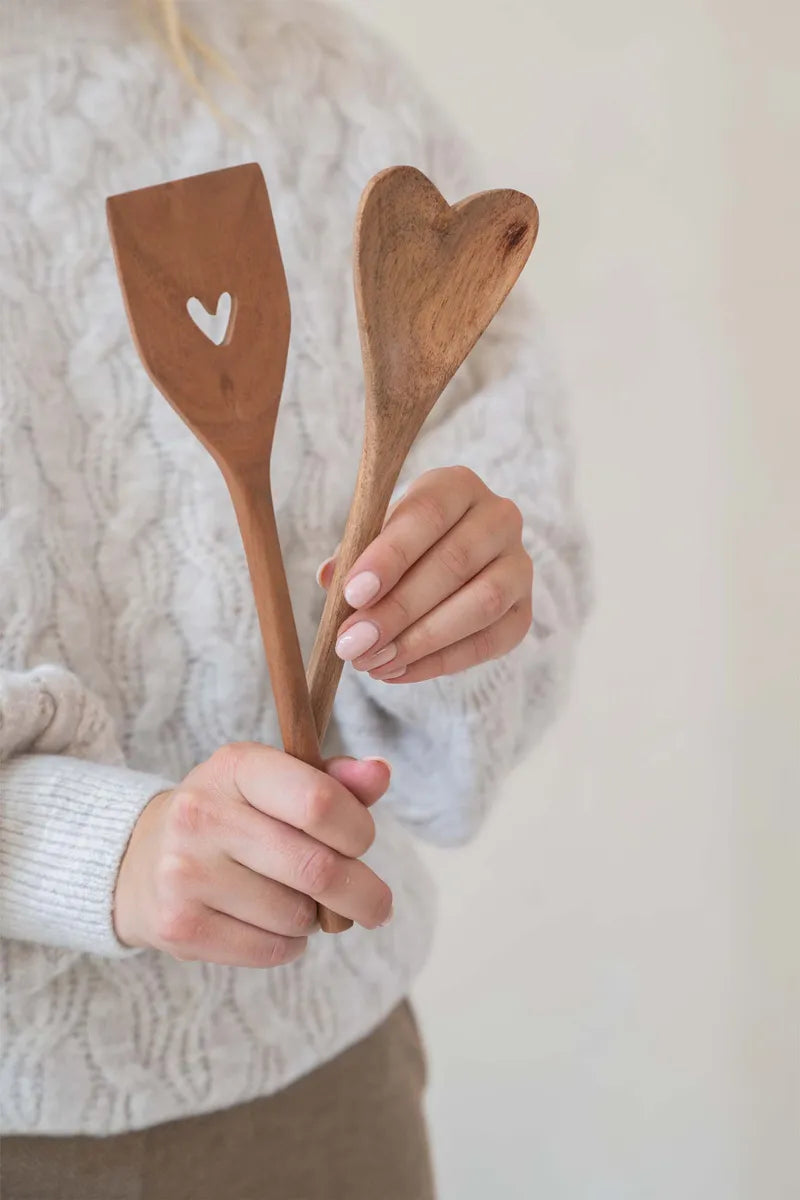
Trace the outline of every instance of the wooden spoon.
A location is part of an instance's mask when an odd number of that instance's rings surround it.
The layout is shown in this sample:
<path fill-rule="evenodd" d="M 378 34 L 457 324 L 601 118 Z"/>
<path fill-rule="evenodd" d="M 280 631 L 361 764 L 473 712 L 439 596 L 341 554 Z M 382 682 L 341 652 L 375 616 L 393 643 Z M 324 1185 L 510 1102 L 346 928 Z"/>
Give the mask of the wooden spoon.
<path fill-rule="evenodd" d="M 538 229 L 538 211 L 530 197 L 512 190 L 486 191 L 450 207 L 432 183 L 417 169 L 401 165 L 374 176 L 362 195 L 355 231 L 355 290 L 366 382 L 365 433 L 355 492 L 309 667 L 311 700 L 318 734 L 324 737 L 343 664 L 333 651 L 339 626 L 351 610 L 342 593 L 345 578 L 357 558 L 380 531 L 401 467 L 427 415 L 512 288 L 531 253 Z"/>
<path fill-rule="evenodd" d="M 109 229 L 129 321 L 139 355 L 154 384 L 214 457 L 230 490 L 245 548 L 285 751 L 321 769 L 322 761 L 274 516 L 269 465 L 289 343 L 290 307 L 286 281 L 264 177 L 258 164 L 249 164 L 113 196 L 107 202 Z M 198 302 L 209 313 L 216 313 L 225 294 L 230 297 L 230 314 L 225 334 L 212 340 L 187 312 L 187 301 Z M 330 932 L 349 928 L 352 922 L 320 907 L 320 927 Z"/>

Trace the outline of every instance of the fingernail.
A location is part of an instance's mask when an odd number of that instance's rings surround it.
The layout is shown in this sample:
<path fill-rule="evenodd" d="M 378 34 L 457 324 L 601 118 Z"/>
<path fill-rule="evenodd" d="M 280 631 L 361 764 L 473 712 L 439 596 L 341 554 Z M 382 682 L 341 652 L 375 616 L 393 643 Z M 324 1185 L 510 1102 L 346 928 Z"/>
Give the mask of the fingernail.
<path fill-rule="evenodd" d="M 335 648 L 337 655 L 345 661 L 350 661 L 363 654 L 373 646 L 380 636 L 380 632 L 377 626 L 371 621 L 359 621 L 338 638 Z"/>
<path fill-rule="evenodd" d="M 394 679 L 403 676 L 408 668 L 404 667 L 396 671 L 383 675 L 380 681 L 384 681 Z"/>
<path fill-rule="evenodd" d="M 361 670 L 369 671 L 375 669 L 388 663 L 397 656 L 397 647 L 396 643 L 392 642 L 372 656 L 364 663 L 360 667 Z"/>
<path fill-rule="evenodd" d="M 330 556 L 321 563 L 317 569 L 315 578 L 318 586 L 323 587 L 323 576 L 325 571 L 335 560 L 334 556 Z"/>
<path fill-rule="evenodd" d="M 394 914 L 394 906 L 392 905 L 389 913 L 385 920 L 381 924 L 381 928 L 387 925 L 393 920 Z"/>
<path fill-rule="evenodd" d="M 380 763 L 384 765 L 388 770 L 391 777 L 393 768 L 391 763 L 386 758 L 379 756 L 367 756 L 364 761 Z"/>
<path fill-rule="evenodd" d="M 377 595 L 381 586 L 379 577 L 373 571 L 362 571 L 349 581 L 344 590 L 346 602 L 356 609 L 367 603 Z"/>

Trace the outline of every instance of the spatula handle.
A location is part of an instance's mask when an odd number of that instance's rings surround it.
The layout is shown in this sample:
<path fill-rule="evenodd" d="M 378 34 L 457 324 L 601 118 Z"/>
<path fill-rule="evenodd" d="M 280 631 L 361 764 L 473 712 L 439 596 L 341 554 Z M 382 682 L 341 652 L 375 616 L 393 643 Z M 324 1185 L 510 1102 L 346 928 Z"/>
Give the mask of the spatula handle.
<path fill-rule="evenodd" d="M 339 626 L 352 611 L 343 594 L 344 580 L 358 557 L 380 533 L 402 463 L 396 465 L 380 463 L 379 456 L 364 446 L 354 494 L 339 552 L 334 575 L 327 597 L 308 667 L 308 682 L 314 720 L 320 740 L 324 740 L 344 662 L 334 653 Z"/>
<path fill-rule="evenodd" d="M 227 480 L 237 517 L 246 554 L 284 747 L 287 753 L 319 769 L 324 766 L 312 712 L 301 651 L 279 541 L 268 477 L 255 481 L 246 481 L 234 477 Z M 341 932 L 351 927 L 353 922 L 319 905 L 320 926 L 326 932 Z"/>

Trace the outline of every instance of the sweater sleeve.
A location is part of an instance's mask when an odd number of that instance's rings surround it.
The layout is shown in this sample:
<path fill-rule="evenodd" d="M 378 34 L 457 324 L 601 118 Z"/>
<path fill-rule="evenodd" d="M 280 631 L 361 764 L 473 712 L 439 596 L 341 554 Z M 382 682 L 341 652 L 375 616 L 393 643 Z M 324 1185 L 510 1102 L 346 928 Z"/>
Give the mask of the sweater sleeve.
<path fill-rule="evenodd" d="M 113 894 L 119 865 L 137 817 L 151 797 L 173 786 L 167 779 L 125 768 L 110 718 L 99 699 L 84 688 L 73 674 L 61 666 L 46 665 L 24 672 L 0 671 L 0 936 L 36 942 L 111 957 L 135 953 L 122 945 L 114 933 L 112 917 Z"/>
<path fill-rule="evenodd" d="M 459 464 L 470 466 L 495 492 L 513 498 L 524 514 L 524 541 L 534 563 L 533 624 L 522 644 L 509 655 L 459 674 L 422 683 L 388 686 L 346 667 L 334 715 L 342 744 L 355 753 L 380 744 L 394 765 L 393 786 L 387 801 L 399 819 L 425 840 L 442 845 L 463 843 L 476 833 L 504 776 L 537 742 L 565 698 L 577 636 L 591 606 L 590 555 L 573 488 L 574 460 L 564 395 L 548 355 L 541 318 L 520 282 L 456 376 L 424 426 L 404 469 L 401 487 L 428 468 Z M 473 164 L 471 151 L 419 87 L 400 67 L 391 85 L 394 111 L 405 111 L 405 121 L 420 131 L 416 162 L 452 203 L 491 184 Z M 535 275 L 536 248 L 527 270 Z"/>

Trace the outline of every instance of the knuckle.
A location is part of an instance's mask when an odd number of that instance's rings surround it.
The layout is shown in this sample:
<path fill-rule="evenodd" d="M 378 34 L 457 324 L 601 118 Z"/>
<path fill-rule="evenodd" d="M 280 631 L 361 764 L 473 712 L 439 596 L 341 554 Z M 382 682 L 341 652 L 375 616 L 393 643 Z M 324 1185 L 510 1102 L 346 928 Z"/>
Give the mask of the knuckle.
<path fill-rule="evenodd" d="M 291 938 L 275 935 L 269 948 L 267 965 L 272 967 L 284 965 L 298 958 L 306 948 L 306 938 Z"/>
<path fill-rule="evenodd" d="M 476 663 L 480 663 L 485 662 L 495 657 L 497 651 L 496 638 L 493 632 L 488 629 L 484 629 L 475 634 L 473 640 L 473 646 L 475 659 Z"/>
<path fill-rule="evenodd" d="M 268 965 L 273 966 L 283 965 L 288 961 L 290 952 L 290 943 L 288 939 L 279 935 L 274 935 L 268 950 Z"/>
<path fill-rule="evenodd" d="M 412 503 L 415 519 L 430 530 L 435 535 L 441 535 L 449 526 L 448 516 L 446 506 L 437 493 L 429 490 L 421 492 L 413 497 Z"/>
<path fill-rule="evenodd" d="M 181 946 L 185 947 L 197 942 L 201 938 L 203 928 L 202 919 L 198 913 L 188 906 L 177 903 L 177 905 L 164 908 L 159 917 L 156 933 L 160 942 L 168 948 Z"/>
<path fill-rule="evenodd" d="M 178 789 L 173 795 L 170 808 L 170 816 L 173 829 L 180 837 L 195 837 L 204 831 L 210 823 L 213 806 L 207 793 L 197 788 Z"/>
<path fill-rule="evenodd" d="M 431 644 L 430 629 L 430 619 L 427 615 L 409 625 L 396 639 L 397 653 L 391 665 L 407 665 L 425 656 L 426 649 Z"/>
<path fill-rule="evenodd" d="M 532 607 L 529 602 L 521 601 L 513 606 L 507 634 L 505 640 L 507 644 L 506 649 L 510 650 L 517 646 L 526 636 L 532 625 Z"/>
<path fill-rule="evenodd" d="M 299 873 L 301 889 L 305 892 L 312 895 L 327 891 L 335 881 L 338 865 L 337 857 L 334 851 L 324 846 L 319 846 L 309 853 L 301 864 Z"/>
<path fill-rule="evenodd" d="M 443 543 L 439 551 L 439 558 L 447 573 L 460 582 L 469 577 L 472 561 L 472 547 L 460 539 L 453 538 Z"/>
<path fill-rule="evenodd" d="M 216 778 L 220 780 L 228 780 L 234 777 L 241 761 L 251 748 L 252 743 L 244 742 L 231 742 L 220 747 L 209 757 L 208 764 L 212 769 Z"/>
<path fill-rule="evenodd" d="M 322 777 L 309 787 L 306 797 L 307 825 L 312 828 L 325 823 L 333 816 L 336 805 L 334 790 L 331 782 Z"/>
<path fill-rule="evenodd" d="M 478 582 L 479 593 L 478 598 L 479 609 L 482 616 L 489 621 L 493 622 L 501 617 L 508 608 L 508 599 L 505 588 L 499 580 L 487 578 Z"/>
<path fill-rule="evenodd" d="M 316 903 L 308 896 L 300 895 L 297 900 L 295 911 L 290 922 L 292 930 L 296 930 L 297 934 L 302 935 L 308 934 L 315 928 L 318 918 L 318 911 Z"/>
<path fill-rule="evenodd" d="M 197 881 L 199 874 L 199 867 L 197 863 L 191 856 L 177 852 L 168 852 L 162 858 L 157 868 L 156 889 L 161 894 L 167 896 L 179 896 L 188 891 L 192 884 Z"/>
<path fill-rule="evenodd" d="M 485 486 L 482 480 L 473 469 L 462 464 L 451 467 L 449 472 L 451 479 L 455 481 L 466 490 L 475 491 Z"/>
<path fill-rule="evenodd" d="M 524 521 L 522 513 L 517 504 L 509 498 L 501 496 L 498 500 L 498 510 L 505 525 L 514 532 L 517 537 L 521 537 Z"/>
<path fill-rule="evenodd" d="M 386 547 L 387 551 L 393 561 L 393 566 L 395 573 L 399 576 L 405 573 L 410 565 L 410 560 L 408 552 L 401 539 L 395 537 L 387 538 Z"/>
<path fill-rule="evenodd" d="M 387 629 L 403 629 L 408 625 L 411 619 L 411 614 L 408 602 L 401 590 L 396 589 L 387 596 L 384 602 L 384 609 L 381 615 L 381 627 Z"/>

